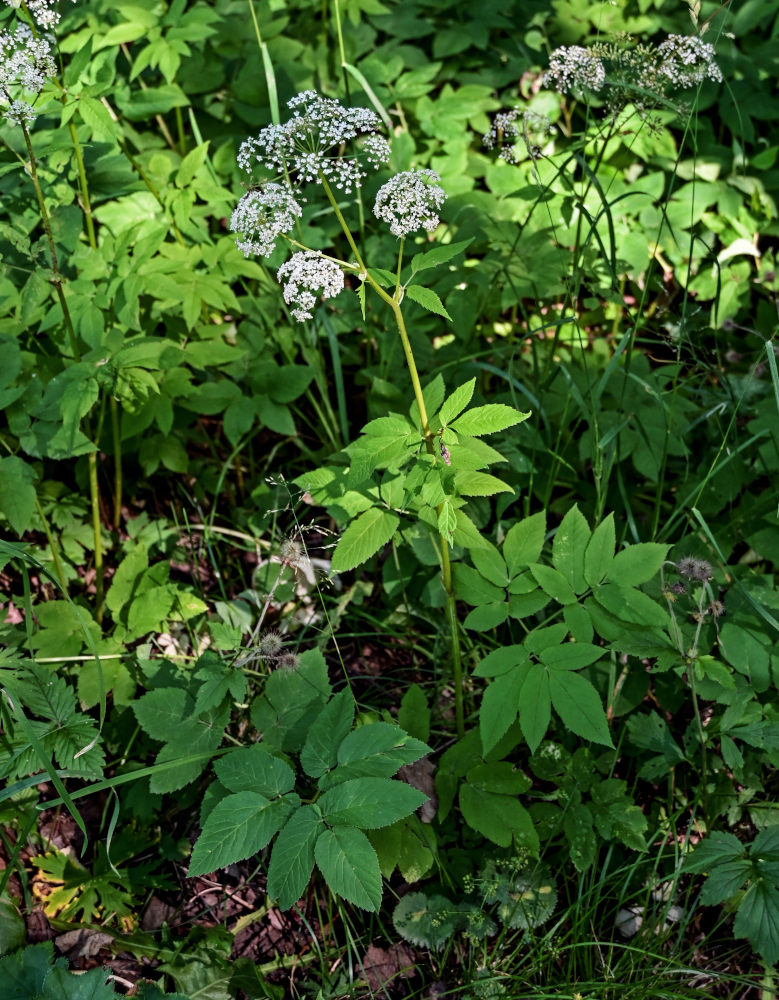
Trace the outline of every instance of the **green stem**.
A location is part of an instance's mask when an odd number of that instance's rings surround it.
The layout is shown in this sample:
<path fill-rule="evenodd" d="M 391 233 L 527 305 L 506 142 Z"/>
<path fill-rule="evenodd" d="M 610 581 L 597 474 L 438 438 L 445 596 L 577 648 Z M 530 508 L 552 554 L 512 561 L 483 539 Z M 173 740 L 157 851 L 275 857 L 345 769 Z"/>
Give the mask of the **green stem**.
<path fill-rule="evenodd" d="M 63 592 L 67 592 L 67 584 L 61 559 L 59 548 L 52 534 L 48 520 L 45 515 L 36 493 L 35 500 L 35 505 L 40 518 L 52 553 L 56 574 Z"/>
<path fill-rule="evenodd" d="M 80 187 L 88 238 L 90 246 L 93 250 L 97 249 L 97 244 L 87 180 L 81 145 L 77 133 L 76 127 L 71 119 L 69 129 L 74 150 Z"/>
<path fill-rule="evenodd" d="M 110 402 L 113 446 L 114 452 L 114 491 L 113 522 L 115 529 L 119 529 L 121 517 L 121 507 L 123 483 L 122 466 L 122 450 L 118 403 L 115 397 L 111 397 Z"/>
<path fill-rule="evenodd" d="M 96 575 L 96 620 L 102 624 L 103 612 L 104 583 L 103 578 L 103 558 L 100 513 L 98 479 L 97 449 L 89 454 L 89 476 L 90 498 L 94 544 L 94 560 Z"/>

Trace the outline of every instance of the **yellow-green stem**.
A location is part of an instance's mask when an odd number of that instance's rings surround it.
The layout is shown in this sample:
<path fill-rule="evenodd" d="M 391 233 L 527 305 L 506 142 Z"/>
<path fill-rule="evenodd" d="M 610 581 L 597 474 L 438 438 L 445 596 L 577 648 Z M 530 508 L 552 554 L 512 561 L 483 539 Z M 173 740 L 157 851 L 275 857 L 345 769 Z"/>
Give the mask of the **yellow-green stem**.
<path fill-rule="evenodd" d="M 96 249 L 97 245 L 86 174 L 81 146 L 75 126 L 71 119 L 69 129 L 76 159 L 77 169 L 85 219 L 90 247 Z"/>
<path fill-rule="evenodd" d="M 123 479 L 122 474 L 122 451 L 118 401 L 112 396 L 110 402 L 113 446 L 114 454 L 114 490 L 113 521 L 114 527 L 117 531 L 120 526 Z"/>
<path fill-rule="evenodd" d="M 59 582 L 63 592 L 67 592 L 67 584 L 61 559 L 60 551 L 51 531 L 49 523 L 46 517 L 36 494 L 35 499 L 35 505 L 40 518 L 51 550 L 56 573 Z"/>
<path fill-rule="evenodd" d="M 104 587 L 103 574 L 103 559 L 99 500 L 97 450 L 89 453 L 89 479 L 94 545 L 94 561 L 96 576 L 96 620 L 102 624 Z"/>

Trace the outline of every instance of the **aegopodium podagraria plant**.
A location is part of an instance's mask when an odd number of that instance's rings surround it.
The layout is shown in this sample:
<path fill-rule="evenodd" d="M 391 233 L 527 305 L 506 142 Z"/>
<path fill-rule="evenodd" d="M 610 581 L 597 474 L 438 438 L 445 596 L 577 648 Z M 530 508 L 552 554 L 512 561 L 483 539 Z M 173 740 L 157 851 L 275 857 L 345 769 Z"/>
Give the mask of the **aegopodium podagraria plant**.
<path fill-rule="evenodd" d="M 332 572 L 348 571 L 364 563 L 414 521 L 437 540 L 450 631 L 457 729 L 464 734 L 463 680 L 450 551 L 453 544 L 472 550 L 487 545 L 464 509 L 470 496 L 487 497 L 512 488 L 483 470 L 504 458 L 480 438 L 516 425 L 530 416 L 504 404 L 488 404 L 467 409 L 475 390 L 474 378 L 447 395 L 441 375 L 422 388 L 402 306 L 407 298 L 445 320 L 452 321 L 436 292 L 417 283 L 424 272 L 463 253 L 468 243 L 452 243 L 415 254 L 404 270 L 405 241 L 418 232 L 435 233 L 446 198 L 439 175 L 429 168 L 397 172 L 378 189 L 373 214 L 400 241 L 393 271 L 369 268 L 336 195 L 349 195 L 361 186 L 369 170 L 381 170 L 389 161 L 390 145 L 380 133 L 380 118 L 368 108 L 347 108 L 338 101 L 307 90 L 288 101 L 292 114 L 287 122 L 266 127 L 241 145 L 237 161 L 255 186 L 243 196 L 231 219 L 238 247 L 247 255 L 269 256 L 282 243 L 295 252 L 277 269 L 285 301 L 298 322 L 315 320 L 322 300 L 336 298 L 348 285 L 358 294 L 364 318 L 367 287 L 389 308 L 402 346 L 414 399 L 408 414 L 395 413 L 371 421 L 331 464 L 295 480 L 316 502 L 348 512 L 352 519 L 333 550 Z M 305 245 L 291 235 L 303 212 L 303 188 L 320 188 L 339 223 L 352 256 L 347 260 Z"/>

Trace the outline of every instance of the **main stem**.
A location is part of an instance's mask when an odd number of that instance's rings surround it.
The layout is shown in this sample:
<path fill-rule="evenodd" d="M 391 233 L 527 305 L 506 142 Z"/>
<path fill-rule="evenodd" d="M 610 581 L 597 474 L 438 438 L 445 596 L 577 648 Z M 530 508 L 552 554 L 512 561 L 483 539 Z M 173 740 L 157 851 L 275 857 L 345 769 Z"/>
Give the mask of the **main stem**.
<path fill-rule="evenodd" d="M 321 173 L 320 180 L 360 269 L 360 278 L 368 282 L 377 294 L 392 310 L 400 337 L 419 413 L 425 445 L 428 453 L 437 459 L 434 443 L 434 436 L 430 429 L 421 383 L 401 307 L 402 288 L 399 281 L 403 246 L 401 242 L 398 266 L 398 277 L 394 295 L 389 295 L 369 273 L 329 185 Z M 463 675 L 459 628 L 453 584 L 449 545 L 445 535 L 439 531 L 441 546 L 441 578 L 447 597 L 447 616 L 450 630 L 455 700 L 456 727 L 459 737 L 464 736 Z M 440 515 L 440 507 L 436 510 Z"/>

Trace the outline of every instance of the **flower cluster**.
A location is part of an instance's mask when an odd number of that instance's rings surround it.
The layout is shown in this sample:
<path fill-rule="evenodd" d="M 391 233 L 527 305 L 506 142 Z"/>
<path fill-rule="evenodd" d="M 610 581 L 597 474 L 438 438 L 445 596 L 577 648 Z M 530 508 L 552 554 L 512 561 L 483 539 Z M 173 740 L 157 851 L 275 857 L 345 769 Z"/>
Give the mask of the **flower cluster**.
<path fill-rule="evenodd" d="M 599 91 L 607 81 L 605 68 L 595 49 L 587 49 L 580 46 L 563 46 L 552 52 L 549 67 L 543 78 L 544 85 L 548 87 L 552 86 L 562 93 L 580 92 L 584 90 Z"/>
<path fill-rule="evenodd" d="M 278 270 L 278 279 L 280 283 L 284 282 L 283 294 L 285 302 L 289 305 L 294 305 L 292 316 L 300 322 L 313 318 L 312 310 L 316 304 L 317 296 L 313 293 L 321 291 L 322 298 L 334 298 L 344 287 L 344 275 L 337 263 L 325 257 L 318 251 L 306 251 L 293 254 Z"/>
<path fill-rule="evenodd" d="M 391 233 L 399 238 L 404 238 L 411 233 L 422 228 L 431 233 L 439 225 L 439 214 L 447 195 L 439 183 L 441 179 L 437 173 L 429 169 L 399 172 L 380 188 L 377 194 L 373 211 L 376 218 L 389 224 Z"/>
<path fill-rule="evenodd" d="M 290 231 L 302 213 L 301 207 L 294 197 L 290 188 L 284 185 L 270 182 L 258 189 L 246 192 L 233 212 L 230 225 L 232 231 L 238 235 L 236 245 L 248 257 L 254 253 L 267 257 L 273 252 L 276 240 L 279 235 Z"/>
<path fill-rule="evenodd" d="M 531 111 L 521 111 L 518 106 L 510 111 L 498 113 L 494 118 L 490 131 L 485 134 L 482 141 L 484 147 L 491 150 L 497 149 L 499 157 L 509 163 L 518 163 L 521 157 L 517 144 L 521 141 L 532 158 L 538 157 L 548 137 L 553 133 L 554 129 L 547 116 Z"/>
<path fill-rule="evenodd" d="M 45 30 L 53 28 L 60 20 L 60 13 L 55 0 L 27 0 L 26 7 L 38 26 Z M 3 0 L 7 5 L 17 9 L 21 7 L 21 0 Z"/>
<path fill-rule="evenodd" d="M 700 85 L 707 77 L 716 82 L 722 82 L 722 73 L 715 61 L 715 51 L 712 45 L 704 42 L 697 36 L 669 35 L 667 39 L 657 47 L 660 74 L 668 79 L 674 88 L 687 89 Z"/>
<path fill-rule="evenodd" d="M 347 194 L 359 186 L 366 175 L 363 162 L 376 169 L 389 160 L 389 143 L 377 133 L 380 123 L 376 113 L 364 108 L 347 108 L 334 99 L 323 98 L 312 91 L 305 91 L 290 100 L 287 105 L 294 111 L 292 118 L 284 124 L 272 125 L 262 129 L 257 137 L 248 139 L 241 145 L 238 156 L 238 165 L 250 175 L 256 163 L 274 173 L 305 183 L 325 179 Z M 359 143 L 352 156 L 346 155 L 343 146 L 353 140 Z"/>
<path fill-rule="evenodd" d="M 34 116 L 32 105 L 21 97 L 27 94 L 38 94 L 43 88 L 47 79 L 56 73 L 56 66 L 48 40 L 34 34 L 28 25 L 19 22 L 14 28 L 0 32 L 0 105 L 4 106 L 6 116 L 12 124 L 29 124 Z"/>

